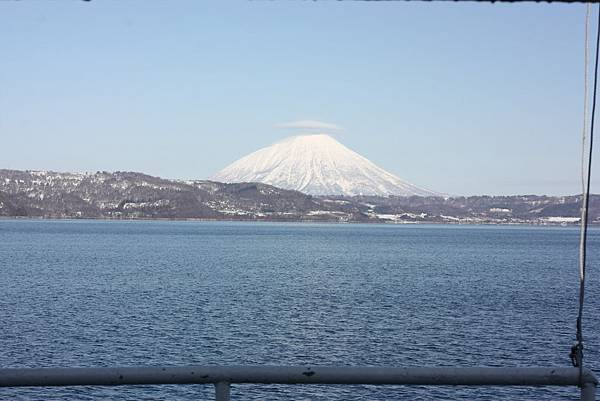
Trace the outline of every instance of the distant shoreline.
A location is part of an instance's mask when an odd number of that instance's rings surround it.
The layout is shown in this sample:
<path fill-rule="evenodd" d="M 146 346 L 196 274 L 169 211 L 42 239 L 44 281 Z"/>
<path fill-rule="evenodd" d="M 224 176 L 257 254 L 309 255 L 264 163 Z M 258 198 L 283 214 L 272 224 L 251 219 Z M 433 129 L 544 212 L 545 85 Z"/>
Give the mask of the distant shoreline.
<path fill-rule="evenodd" d="M 50 221 L 117 221 L 133 222 L 137 221 L 158 222 L 228 222 L 251 223 L 273 223 L 316 224 L 357 225 L 408 226 L 421 226 L 434 225 L 457 226 L 520 226 L 543 227 L 554 227 L 573 228 L 580 227 L 579 223 L 554 223 L 514 222 L 499 223 L 495 222 L 436 222 L 432 221 L 412 222 L 367 221 L 349 221 L 327 220 L 280 220 L 276 219 L 270 220 L 246 219 L 221 219 L 199 218 L 153 218 L 143 217 L 123 218 L 101 217 L 50 217 L 46 216 L 42 217 L 38 216 L 0 216 L 0 221 L 15 220 Z M 600 223 L 594 223 L 590 222 L 591 227 L 600 227 Z"/>
<path fill-rule="evenodd" d="M 0 217 L 19 218 L 126 220 L 256 221 L 277 222 L 399 224 L 498 225 L 564 226 L 579 224 L 581 196 L 541 196 L 535 195 L 505 196 L 436 197 L 424 196 L 313 196 L 264 184 L 248 182 L 231 184 L 212 181 L 188 181 L 170 180 L 135 172 L 101 172 L 83 175 L 79 174 L 10 170 L 0 170 Z M 600 224 L 600 195 L 592 195 L 590 199 L 589 220 L 591 224 Z"/>

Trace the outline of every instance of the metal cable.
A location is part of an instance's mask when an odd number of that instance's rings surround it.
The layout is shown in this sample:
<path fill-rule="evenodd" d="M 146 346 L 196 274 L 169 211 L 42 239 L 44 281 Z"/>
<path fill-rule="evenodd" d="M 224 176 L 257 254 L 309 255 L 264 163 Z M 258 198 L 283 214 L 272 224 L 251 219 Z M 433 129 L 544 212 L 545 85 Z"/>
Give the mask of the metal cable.
<path fill-rule="evenodd" d="M 594 74 L 594 79 L 590 127 L 589 142 L 587 153 L 587 161 L 585 151 L 585 132 L 583 136 L 584 153 L 582 160 L 582 176 L 583 184 L 581 216 L 580 254 L 579 263 L 580 282 L 579 295 L 579 304 L 577 320 L 577 343 L 572 347 L 571 358 L 574 365 L 579 368 L 580 386 L 583 386 L 583 342 L 582 323 L 585 289 L 586 265 L 586 255 L 589 199 L 591 177 L 593 138 L 595 123 L 595 115 L 597 95 L 598 67 L 599 61 L 600 35 L 600 6 L 598 9 L 596 47 Z"/>
<path fill-rule="evenodd" d="M 589 26 L 591 10 L 591 6 L 588 2 L 586 6 L 584 40 L 584 79 L 583 116 L 582 138 L 581 149 L 581 180 L 582 194 L 584 193 L 586 181 L 585 182 L 586 161 L 586 145 L 587 139 L 588 117 L 588 112 L 589 104 L 588 106 L 589 94 L 588 86 L 589 56 Z M 579 265 L 580 267 L 580 276 L 582 263 L 581 254 L 580 255 Z M 583 235 L 580 238 L 580 250 L 583 243 Z"/>

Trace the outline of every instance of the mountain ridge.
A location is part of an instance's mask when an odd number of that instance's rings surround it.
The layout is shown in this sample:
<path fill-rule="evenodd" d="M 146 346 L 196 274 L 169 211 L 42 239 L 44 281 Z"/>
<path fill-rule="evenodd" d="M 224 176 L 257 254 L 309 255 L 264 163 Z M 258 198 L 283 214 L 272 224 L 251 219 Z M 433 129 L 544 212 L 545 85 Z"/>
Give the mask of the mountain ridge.
<path fill-rule="evenodd" d="M 198 219 L 221 220 L 284 221 L 391 223 L 511 224 L 576 224 L 579 220 L 580 196 L 555 197 L 534 195 L 514 196 L 429 197 L 373 196 L 312 196 L 259 183 L 228 184 L 205 180 L 170 180 L 134 172 L 63 173 L 44 171 L 0 170 L 0 217 L 130 219 Z M 592 195 L 590 202 L 590 223 L 600 224 L 600 195 Z"/>

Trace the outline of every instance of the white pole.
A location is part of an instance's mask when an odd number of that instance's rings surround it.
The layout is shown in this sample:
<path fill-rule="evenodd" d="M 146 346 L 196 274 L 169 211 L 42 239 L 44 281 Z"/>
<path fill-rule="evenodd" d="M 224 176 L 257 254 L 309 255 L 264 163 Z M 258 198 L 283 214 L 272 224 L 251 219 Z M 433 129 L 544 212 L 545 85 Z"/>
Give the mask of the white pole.
<path fill-rule="evenodd" d="M 218 401 L 230 401 L 230 384 L 226 382 L 219 382 L 215 384 L 215 400 Z M 583 400 L 586 401 L 588 400 Z"/>
<path fill-rule="evenodd" d="M 596 401 L 596 386 L 594 383 L 590 382 L 585 382 L 581 388 L 581 401 Z"/>

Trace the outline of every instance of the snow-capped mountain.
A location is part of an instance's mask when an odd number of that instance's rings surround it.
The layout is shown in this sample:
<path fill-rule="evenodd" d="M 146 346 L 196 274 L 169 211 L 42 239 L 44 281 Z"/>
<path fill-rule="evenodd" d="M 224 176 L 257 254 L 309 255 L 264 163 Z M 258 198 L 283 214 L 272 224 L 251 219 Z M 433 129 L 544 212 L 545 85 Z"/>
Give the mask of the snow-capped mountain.
<path fill-rule="evenodd" d="M 291 137 L 243 157 L 212 176 L 212 180 L 231 183 L 242 182 L 259 182 L 286 189 L 290 189 L 313 195 L 344 195 L 349 196 L 360 195 L 439 196 L 440 194 L 414 185 L 403 180 L 379 167 L 364 157 L 346 147 L 327 134 L 315 134 Z"/>

